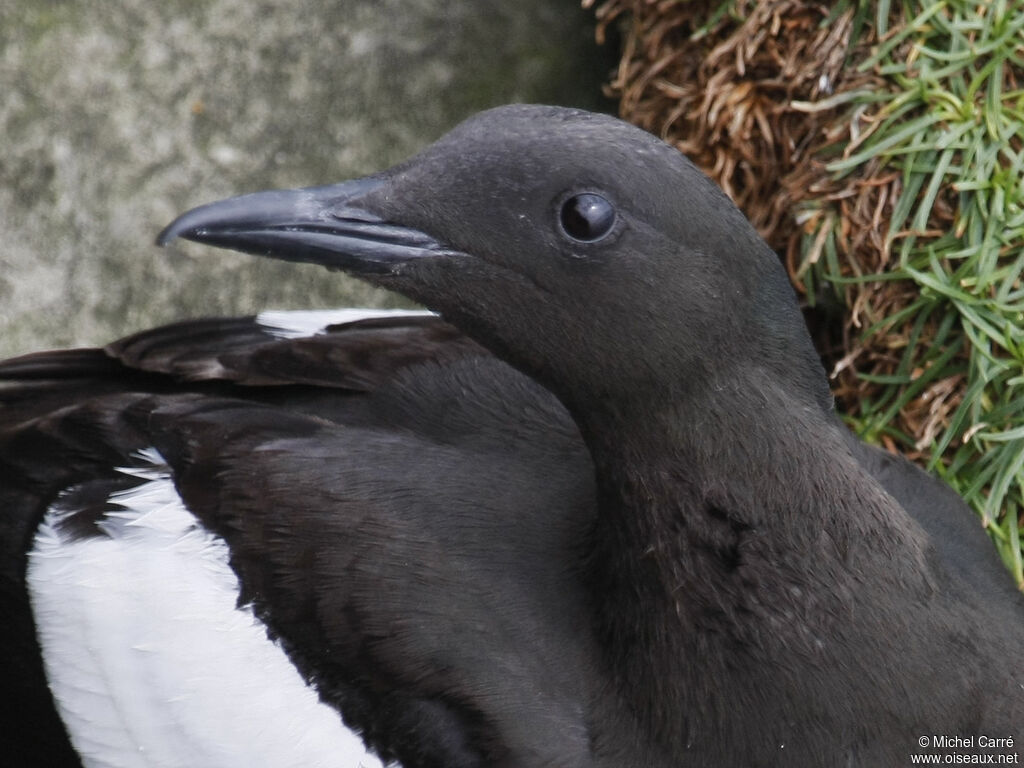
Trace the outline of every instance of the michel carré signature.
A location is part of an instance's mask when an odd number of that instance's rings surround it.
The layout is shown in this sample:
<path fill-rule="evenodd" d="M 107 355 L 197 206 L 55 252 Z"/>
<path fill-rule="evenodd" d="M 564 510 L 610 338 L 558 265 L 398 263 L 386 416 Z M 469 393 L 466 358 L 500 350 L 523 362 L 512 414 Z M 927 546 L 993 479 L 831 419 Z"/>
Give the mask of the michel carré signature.
<path fill-rule="evenodd" d="M 930 744 L 931 748 L 948 749 L 1002 749 L 1011 748 L 1015 746 L 1013 737 L 991 737 L 983 734 L 967 736 L 945 735 L 933 734 L 930 738 Z"/>

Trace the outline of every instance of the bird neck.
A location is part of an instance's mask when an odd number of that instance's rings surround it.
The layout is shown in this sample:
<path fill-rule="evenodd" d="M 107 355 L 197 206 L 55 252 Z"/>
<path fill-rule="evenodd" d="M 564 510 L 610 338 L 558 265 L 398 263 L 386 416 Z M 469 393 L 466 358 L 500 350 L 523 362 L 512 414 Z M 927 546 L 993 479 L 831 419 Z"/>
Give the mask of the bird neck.
<path fill-rule="evenodd" d="M 608 667 L 639 721 L 678 749 L 691 742 L 694 732 L 711 733 L 728 718 L 706 699 L 710 689 L 741 690 L 781 656 L 818 665 L 843 661 L 822 658 L 839 645 L 823 645 L 821 637 L 845 631 L 836 618 L 849 615 L 853 604 L 882 596 L 896 582 L 926 591 L 923 539 L 903 510 L 873 481 L 846 448 L 839 423 L 814 402 L 802 402 L 764 381 L 719 383 L 700 395 L 639 406 L 623 402 L 578 419 L 596 467 L 600 509 L 588 566 L 598 637 L 608 653 Z M 873 615 L 879 624 L 902 621 L 878 608 Z M 706 721 L 683 723 L 683 712 Z"/>

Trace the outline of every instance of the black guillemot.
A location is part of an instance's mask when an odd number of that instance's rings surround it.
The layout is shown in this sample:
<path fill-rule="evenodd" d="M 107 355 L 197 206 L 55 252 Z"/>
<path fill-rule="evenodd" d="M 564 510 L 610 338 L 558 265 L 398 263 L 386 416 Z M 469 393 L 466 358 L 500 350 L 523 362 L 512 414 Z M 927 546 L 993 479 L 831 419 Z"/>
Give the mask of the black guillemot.
<path fill-rule="evenodd" d="M 554 107 L 508 106 L 474 116 L 418 155 L 388 171 L 337 185 L 245 195 L 188 211 L 160 233 L 160 245 L 182 238 L 259 255 L 338 268 L 417 301 L 435 313 L 265 313 L 257 317 L 185 322 L 137 334 L 101 349 L 45 352 L 0 363 L 0 674 L 6 735 L 0 761 L 16 766 L 323 766 L 482 767 L 875 766 L 905 764 L 927 733 L 1024 739 L 1024 603 L 972 513 L 950 489 L 906 462 L 860 442 L 841 424 L 783 266 L 727 197 L 678 152 L 651 135 L 610 117 Z"/>

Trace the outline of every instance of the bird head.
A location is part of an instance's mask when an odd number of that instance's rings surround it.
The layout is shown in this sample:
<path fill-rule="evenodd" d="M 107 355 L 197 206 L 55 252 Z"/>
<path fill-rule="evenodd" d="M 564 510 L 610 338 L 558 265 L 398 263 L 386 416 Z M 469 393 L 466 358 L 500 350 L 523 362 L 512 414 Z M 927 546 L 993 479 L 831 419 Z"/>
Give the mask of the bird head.
<path fill-rule="evenodd" d="M 829 407 L 831 400 L 784 269 L 778 259 L 725 194 L 678 151 L 648 133 L 612 117 L 563 108 L 515 105 L 489 110 L 468 119 L 421 153 L 390 169 L 362 179 L 313 188 L 259 192 L 203 206 L 178 217 L 157 239 L 161 245 L 179 237 L 278 259 L 311 262 L 342 270 L 421 302 L 554 391 L 574 411 L 580 403 L 648 397 L 657 390 L 683 391 L 706 385 L 711 377 L 751 371 L 783 378 Z"/>

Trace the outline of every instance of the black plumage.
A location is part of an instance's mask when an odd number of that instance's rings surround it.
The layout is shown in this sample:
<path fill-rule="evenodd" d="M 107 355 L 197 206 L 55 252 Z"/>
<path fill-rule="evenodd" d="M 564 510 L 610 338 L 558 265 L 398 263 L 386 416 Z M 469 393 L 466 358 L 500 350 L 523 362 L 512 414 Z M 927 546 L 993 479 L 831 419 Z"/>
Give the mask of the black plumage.
<path fill-rule="evenodd" d="M 244 594 L 299 669 L 381 753 L 413 766 L 887 765 L 904 763 L 925 734 L 1024 736 L 1024 606 L 979 527 L 953 492 L 904 461 L 859 443 L 836 419 L 825 379 L 779 261 L 725 196 L 678 153 L 647 134 L 607 117 L 554 108 L 506 107 L 476 116 L 412 160 L 368 179 L 330 187 L 245 196 L 188 212 L 161 234 L 343 269 L 419 300 L 444 318 L 373 320 L 306 339 L 276 339 L 250 320 L 178 325 L 130 338 L 103 351 L 45 354 L 4 363 L 0 436 L 3 522 L 2 609 L 19 624 L 1 650 L 26 661 L 4 671 L 58 732 L 26 634 L 32 618 L 18 588 L 27 544 L 41 514 L 62 489 L 76 485 L 94 519 L 114 479 L 112 469 L 153 445 L 174 469 L 177 489 L 201 522 L 228 542 Z"/>

